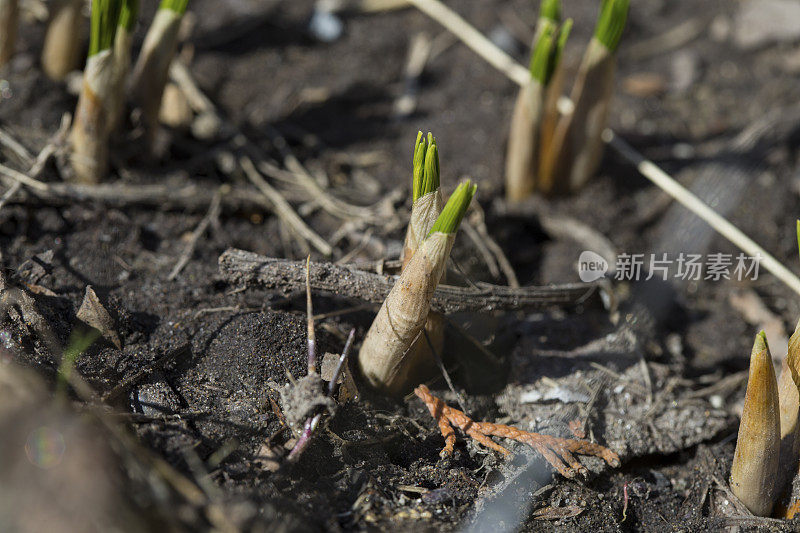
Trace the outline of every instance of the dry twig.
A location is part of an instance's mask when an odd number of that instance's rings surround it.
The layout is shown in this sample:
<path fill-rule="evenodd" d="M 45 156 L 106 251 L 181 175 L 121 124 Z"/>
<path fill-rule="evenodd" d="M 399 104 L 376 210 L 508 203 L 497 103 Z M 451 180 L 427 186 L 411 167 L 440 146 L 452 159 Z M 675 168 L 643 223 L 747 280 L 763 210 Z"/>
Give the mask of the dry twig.
<path fill-rule="evenodd" d="M 434 294 L 431 307 L 434 311 L 448 313 L 463 311 L 486 312 L 509 310 L 542 309 L 552 307 L 570 307 L 587 303 L 590 299 L 599 295 L 599 285 L 588 283 L 513 288 L 481 283 L 469 288 L 440 285 Z M 230 248 L 220 256 L 219 263 L 221 274 L 231 283 L 244 285 L 255 284 L 287 294 L 305 287 L 304 263 L 298 261 L 270 258 L 253 253 Z M 382 303 L 394 284 L 394 278 L 364 271 L 348 266 L 342 266 L 329 263 L 314 264 L 310 274 L 310 282 L 313 289 L 373 303 Z"/>
<path fill-rule="evenodd" d="M 323 255 L 330 256 L 333 250 L 329 244 L 317 234 L 304 222 L 280 193 L 265 181 L 253 164 L 250 158 L 246 156 L 242 156 L 239 161 L 242 169 L 248 178 L 271 203 L 275 212 L 281 219 L 285 223 L 301 237 L 307 241 Z"/>
<path fill-rule="evenodd" d="M 221 202 L 221 198 L 229 187 L 220 187 L 216 192 L 213 198 L 207 214 L 198 225 L 193 232 L 184 252 L 183 252 L 170 273 L 167 279 L 171 280 L 175 279 L 180 272 L 189 261 L 199 240 L 205 232 L 210 224 L 219 217 Z"/>
<path fill-rule="evenodd" d="M 425 404 L 431 415 L 436 420 L 446 444 L 440 454 L 443 458 L 452 455 L 456 438 L 453 427 L 457 427 L 468 436 L 481 444 L 506 456 L 512 455 L 510 451 L 493 441 L 490 436 L 506 438 L 527 444 L 533 448 L 541 455 L 562 475 L 567 478 L 573 478 L 579 473 L 584 474 L 588 471 L 572 454 L 590 455 L 601 458 L 612 467 L 620 466 L 619 456 L 611 450 L 600 445 L 583 440 L 566 439 L 524 431 L 512 426 L 487 422 L 475 422 L 461 411 L 448 406 L 438 398 L 432 395 L 426 385 L 419 385 L 414 392 Z"/>

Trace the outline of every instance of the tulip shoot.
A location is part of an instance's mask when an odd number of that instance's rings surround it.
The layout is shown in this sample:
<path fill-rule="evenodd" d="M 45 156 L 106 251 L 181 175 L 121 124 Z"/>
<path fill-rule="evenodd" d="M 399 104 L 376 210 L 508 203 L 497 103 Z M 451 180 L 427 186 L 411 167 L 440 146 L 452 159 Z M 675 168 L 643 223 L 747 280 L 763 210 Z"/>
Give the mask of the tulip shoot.
<path fill-rule="evenodd" d="M 412 192 L 413 202 L 403 252 L 403 267 L 404 269 L 427 236 L 444 207 L 440 187 L 438 148 L 435 139 L 430 132 L 425 138 L 420 130 L 418 133 L 414 149 L 413 162 Z M 435 355 L 432 350 L 439 354 L 443 348 L 445 323 L 442 315 L 435 312 L 429 312 L 423 331 L 409 348 L 397 379 L 398 382 L 415 383 L 423 379 L 435 369 Z"/>
<path fill-rule="evenodd" d="M 555 24 L 546 19 L 533 52 L 530 67 L 531 77 L 526 85 L 520 88 L 512 117 L 506 161 L 506 196 L 509 201 L 519 201 L 533 194 L 536 184 L 536 172 L 538 167 L 540 140 L 540 130 L 542 122 L 547 79 L 550 71 L 549 63 L 554 42 Z"/>
<path fill-rule="evenodd" d="M 115 99 L 114 94 L 115 64 L 113 50 L 113 45 L 123 0 L 93 0 L 89 54 L 84 71 L 83 82 L 71 134 L 72 149 L 71 160 L 75 182 L 94 184 L 101 181 L 106 172 L 108 164 L 108 149 L 109 126 Z"/>
<path fill-rule="evenodd" d="M 520 88 L 512 116 L 505 166 L 506 198 L 512 202 L 520 201 L 533 194 L 537 186 L 544 143 L 543 135 L 551 128 L 558 115 L 555 106 L 560 94 L 562 71 L 558 66 L 563 48 L 571 27 L 571 20 L 559 28 L 561 13 L 561 0 L 547 0 L 542 3 L 533 42 L 529 71 L 531 75 L 527 83 Z M 553 88 L 550 83 L 557 72 L 557 87 Z"/>
<path fill-rule="evenodd" d="M 132 94 L 134 101 L 141 107 L 145 124 L 152 138 L 157 126 L 162 97 L 168 77 L 169 69 L 177 48 L 181 19 L 187 8 L 188 0 L 162 0 L 146 36 L 139 56 L 133 71 Z"/>
<path fill-rule="evenodd" d="M 19 13 L 18 4 L 17 0 L 0 0 L 0 68 L 12 57 L 15 48 L 17 32 Z"/>
<path fill-rule="evenodd" d="M 778 494 L 778 474 L 780 447 L 780 420 L 777 385 L 772 360 L 765 335 L 762 330 L 756 337 L 751 355 L 748 381 L 744 405 L 731 472 L 730 482 L 732 491 L 752 513 L 758 516 L 768 516 L 771 512 Z"/>
<path fill-rule="evenodd" d="M 48 77 L 56 81 L 61 81 L 71 72 L 79 68 L 79 64 L 81 57 L 81 39 L 83 23 L 83 12 L 84 0 L 57 0 L 51 4 L 50 17 L 42 51 L 41 60 L 43 70 Z"/>
<path fill-rule="evenodd" d="M 627 18 L 629 0 L 603 0 L 595 33 L 585 52 L 571 96 L 574 108 L 571 114 L 561 117 L 555 130 L 552 143 L 542 163 L 543 180 L 542 191 L 546 194 L 573 192 L 583 187 L 595 172 L 600 162 L 603 145 L 601 134 L 606 125 L 608 112 L 613 92 L 616 67 L 616 52 Z"/>
<path fill-rule="evenodd" d="M 466 179 L 453 193 L 425 239 L 406 265 L 399 278 L 383 303 L 366 336 L 359 354 L 359 367 L 366 380 L 376 389 L 389 394 L 401 393 L 412 384 L 407 381 L 414 370 L 409 363 L 408 355 L 413 344 L 421 335 L 429 314 L 433 294 L 444 273 L 447 260 L 455 238 L 455 234 L 477 188 Z"/>
<path fill-rule="evenodd" d="M 125 105 L 126 82 L 130 71 L 131 59 L 131 47 L 139 9 L 139 0 L 124 0 L 118 22 L 113 45 L 114 63 L 114 73 L 111 108 L 111 114 L 109 122 L 109 131 L 114 132 L 117 128 L 124 113 Z"/>

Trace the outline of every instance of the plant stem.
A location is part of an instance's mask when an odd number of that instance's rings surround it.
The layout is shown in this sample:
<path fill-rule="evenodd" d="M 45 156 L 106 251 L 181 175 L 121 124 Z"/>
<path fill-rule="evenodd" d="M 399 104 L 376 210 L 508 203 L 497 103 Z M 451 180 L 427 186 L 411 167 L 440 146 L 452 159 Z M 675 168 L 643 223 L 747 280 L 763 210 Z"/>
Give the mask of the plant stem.
<path fill-rule="evenodd" d="M 92 5 L 91 30 L 89 53 L 84 73 L 83 82 L 71 135 L 72 149 L 71 160 L 75 181 L 93 184 L 100 182 L 106 174 L 108 163 L 108 145 L 111 123 L 117 98 L 114 91 L 118 89 L 115 83 L 115 60 L 112 48 L 122 6 L 122 0 L 93 0 Z"/>

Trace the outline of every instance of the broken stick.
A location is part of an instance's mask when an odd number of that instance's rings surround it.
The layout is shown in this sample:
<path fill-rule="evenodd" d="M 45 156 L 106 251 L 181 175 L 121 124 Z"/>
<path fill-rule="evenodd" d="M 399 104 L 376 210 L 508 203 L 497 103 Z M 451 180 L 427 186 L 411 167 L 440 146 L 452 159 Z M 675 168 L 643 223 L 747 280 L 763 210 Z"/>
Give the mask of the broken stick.
<path fill-rule="evenodd" d="M 433 297 L 432 309 L 439 312 L 450 313 L 462 311 L 487 312 L 502 310 L 528 310 L 555 307 L 569 308 L 585 303 L 601 294 L 599 285 L 592 283 L 570 284 L 513 288 L 481 283 L 472 288 L 439 285 Z M 220 272 L 226 280 L 234 284 L 249 285 L 255 284 L 287 294 L 305 288 L 305 262 L 265 257 L 254 253 L 231 248 L 225 251 L 219 258 Z M 360 270 L 350 266 L 327 263 L 315 263 L 310 270 L 310 286 L 316 291 L 322 291 L 378 304 L 384 300 L 394 284 L 393 276 L 376 274 Z"/>

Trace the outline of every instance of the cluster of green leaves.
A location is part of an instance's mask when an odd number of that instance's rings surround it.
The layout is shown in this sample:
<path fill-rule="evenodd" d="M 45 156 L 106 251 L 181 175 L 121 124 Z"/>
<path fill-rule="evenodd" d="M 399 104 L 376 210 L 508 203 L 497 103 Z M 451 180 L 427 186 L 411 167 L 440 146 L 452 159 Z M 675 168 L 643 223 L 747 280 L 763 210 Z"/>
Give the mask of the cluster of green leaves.
<path fill-rule="evenodd" d="M 548 84 L 559 62 L 573 23 L 572 19 L 568 19 L 561 25 L 561 0 L 544 0 L 541 5 L 537 31 L 529 68 L 532 78 L 544 85 Z"/>
<path fill-rule="evenodd" d="M 92 0 L 91 13 L 91 28 L 89 49 L 88 56 L 90 57 L 104 50 L 110 49 L 113 44 L 118 22 L 123 5 L 123 0 Z"/>
<path fill-rule="evenodd" d="M 424 137 L 421 131 L 418 133 L 415 145 L 413 159 L 413 182 L 412 186 L 413 194 L 413 201 L 431 192 L 438 190 L 440 186 L 440 180 L 438 150 L 435 139 L 430 132 Z"/>
<path fill-rule="evenodd" d="M 450 197 L 444 208 L 432 227 L 429 234 L 438 233 L 452 234 L 456 232 L 466 212 L 477 189 L 477 185 L 472 185 L 470 180 L 467 179 L 459 185 Z"/>
<path fill-rule="evenodd" d="M 572 26 L 572 19 L 568 19 L 561 25 L 561 0 L 543 0 L 540 6 L 539 18 L 536 37 L 530 63 L 531 76 L 542 84 L 547 85 L 560 59 Z M 595 32 L 595 37 L 612 52 L 616 51 L 620 41 L 626 23 L 630 0 L 603 0 Z"/>

